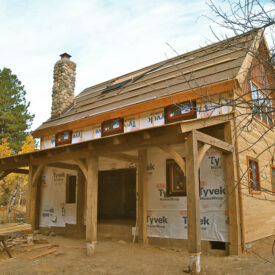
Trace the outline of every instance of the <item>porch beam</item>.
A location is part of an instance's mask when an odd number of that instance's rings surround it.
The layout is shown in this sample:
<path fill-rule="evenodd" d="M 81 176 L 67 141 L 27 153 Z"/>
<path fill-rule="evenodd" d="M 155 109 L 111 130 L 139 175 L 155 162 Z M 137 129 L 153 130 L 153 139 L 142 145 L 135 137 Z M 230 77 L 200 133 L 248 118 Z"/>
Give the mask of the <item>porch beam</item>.
<path fill-rule="evenodd" d="M 36 157 L 30 162 L 33 164 L 39 164 L 44 163 L 42 164 L 54 163 L 62 161 L 66 161 L 71 160 L 85 158 L 89 156 L 91 151 L 86 148 L 88 147 L 83 147 L 78 150 L 74 151 L 69 151 L 55 152 L 53 155 L 49 156 L 42 156 Z"/>
<path fill-rule="evenodd" d="M 221 150 L 227 153 L 229 153 L 233 152 L 233 146 L 230 144 L 221 140 L 208 135 L 198 131 L 194 130 L 194 135 L 196 135 L 196 139 L 199 141 L 212 146 L 213 147 Z"/>
<path fill-rule="evenodd" d="M 0 180 L 1 180 L 5 177 L 11 173 L 26 174 L 28 175 L 29 174 L 29 170 L 27 169 L 22 169 L 16 168 L 18 169 L 7 170 L 3 172 L 2 173 L 0 176 Z"/>
<path fill-rule="evenodd" d="M 94 253 L 94 248 L 97 241 L 97 218 L 98 184 L 98 155 L 95 153 L 91 153 L 87 160 L 87 191 L 86 224 L 86 232 L 87 250 L 87 254 L 90 255 Z"/>
<path fill-rule="evenodd" d="M 49 163 L 46 165 L 44 166 L 50 167 L 57 168 L 68 169 L 73 170 L 77 170 L 80 168 L 76 165 L 67 163 L 58 162 L 60 163 Z"/>
<path fill-rule="evenodd" d="M 196 130 L 207 127 L 225 123 L 229 120 L 232 119 L 232 115 L 230 114 L 224 114 L 226 115 L 222 115 L 215 117 L 211 117 L 203 118 L 195 120 L 185 121 L 180 124 L 182 133 L 186 133 L 192 130 Z"/>
<path fill-rule="evenodd" d="M 100 156 L 112 159 L 124 161 L 135 163 L 138 163 L 138 157 L 136 156 L 131 155 L 124 153 L 109 154 L 107 153 L 101 153 Z"/>
<path fill-rule="evenodd" d="M 188 249 L 190 256 L 190 269 L 193 270 L 193 266 L 196 262 L 196 271 L 199 271 L 200 267 L 199 263 L 200 259 L 201 247 L 201 241 L 200 218 L 200 201 L 199 192 L 198 157 L 198 147 L 197 136 L 195 130 L 192 130 L 188 135 L 185 146 L 186 146 L 186 167 L 189 167 L 186 170 L 186 178 L 187 200 L 187 206 L 188 228 Z M 194 262 L 194 258 L 196 259 Z"/>

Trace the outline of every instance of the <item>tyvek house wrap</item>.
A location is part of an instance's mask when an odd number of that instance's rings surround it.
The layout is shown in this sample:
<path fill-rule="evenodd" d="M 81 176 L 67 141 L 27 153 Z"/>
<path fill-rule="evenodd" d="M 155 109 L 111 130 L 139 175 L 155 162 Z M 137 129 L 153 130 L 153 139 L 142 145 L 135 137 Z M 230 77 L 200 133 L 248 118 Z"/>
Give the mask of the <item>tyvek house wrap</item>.
<path fill-rule="evenodd" d="M 187 197 L 166 197 L 166 159 L 170 157 L 158 149 L 150 149 L 148 152 L 148 165 L 147 169 L 148 179 L 148 205 L 147 220 L 148 236 L 166 238 L 187 239 L 187 228 L 188 224 L 187 213 Z M 207 152 L 200 167 L 200 189 L 201 193 L 200 200 L 200 212 L 201 236 L 202 240 L 218 241 L 229 242 L 229 232 L 227 210 L 226 188 L 224 179 L 223 164 L 223 157 L 220 151 L 211 148 Z M 182 146 L 174 146 L 179 153 Z"/>

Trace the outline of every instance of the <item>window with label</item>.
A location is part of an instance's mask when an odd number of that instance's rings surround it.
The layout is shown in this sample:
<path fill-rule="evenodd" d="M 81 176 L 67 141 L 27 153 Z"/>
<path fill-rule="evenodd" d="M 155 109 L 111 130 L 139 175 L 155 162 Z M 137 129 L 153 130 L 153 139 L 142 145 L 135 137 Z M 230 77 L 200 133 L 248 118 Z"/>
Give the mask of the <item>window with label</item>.
<path fill-rule="evenodd" d="M 103 122 L 102 125 L 102 136 L 104 136 L 111 135 L 111 134 L 123 132 L 123 120 L 122 118 L 118 118 L 118 119 L 111 120 Z"/>
<path fill-rule="evenodd" d="M 177 104 L 172 105 L 166 108 L 165 109 L 165 122 L 168 123 L 177 121 L 182 120 L 194 118 L 196 117 L 196 114 L 194 106 L 195 103 L 191 101 L 187 101 L 189 102 L 185 102 Z"/>
<path fill-rule="evenodd" d="M 167 183 L 166 181 L 167 187 L 167 196 L 186 196 L 186 180 L 184 174 L 181 169 L 175 161 L 171 159 L 167 159 L 166 162 L 166 175 Z"/>
<path fill-rule="evenodd" d="M 66 131 L 61 133 L 56 134 L 56 146 L 60 145 L 69 144 L 71 143 L 72 139 L 72 132 L 70 131 Z"/>
<path fill-rule="evenodd" d="M 263 121 L 265 123 L 269 125 L 272 125 L 273 121 L 272 120 L 272 108 L 270 99 L 253 83 L 251 83 L 252 98 L 253 104 L 253 111 L 257 117 Z"/>
<path fill-rule="evenodd" d="M 258 161 L 254 159 L 248 158 L 248 176 L 249 188 L 250 192 L 260 192 L 260 183 L 259 168 Z"/>
<path fill-rule="evenodd" d="M 71 204 L 76 203 L 76 176 L 74 175 L 67 175 L 66 188 L 66 202 L 67 204 Z"/>

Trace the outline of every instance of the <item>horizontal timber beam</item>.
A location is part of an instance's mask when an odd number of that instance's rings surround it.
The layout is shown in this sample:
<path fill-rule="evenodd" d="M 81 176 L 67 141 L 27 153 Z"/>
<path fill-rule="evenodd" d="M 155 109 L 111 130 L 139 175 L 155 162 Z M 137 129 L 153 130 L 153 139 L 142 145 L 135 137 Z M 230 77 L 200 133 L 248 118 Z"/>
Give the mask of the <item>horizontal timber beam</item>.
<path fill-rule="evenodd" d="M 140 131 L 121 134 L 120 136 L 121 144 L 114 144 L 114 139 L 118 137 L 113 136 L 72 144 L 60 146 L 52 148 L 19 155 L 15 157 L 7 157 L 0 160 L 0 172 L 20 167 L 43 164 L 46 165 L 53 163 L 61 162 L 78 159 L 85 159 L 90 155 L 95 153 L 100 157 L 110 157 L 136 163 L 138 157 L 123 153 L 129 151 L 143 149 L 153 146 L 166 145 L 183 142 L 186 135 L 181 133 L 179 124 L 175 124 L 145 130 L 150 135 L 150 139 L 144 139 L 144 130 Z"/>
<path fill-rule="evenodd" d="M 79 167 L 77 165 L 66 163 L 58 162 L 60 163 L 50 163 L 45 166 L 50 167 L 59 168 L 66 169 L 75 170 L 79 170 Z"/>
<path fill-rule="evenodd" d="M 181 132 L 184 133 L 188 132 L 192 130 L 195 130 L 211 126 L 213 126 L 226 123 L 228 121 L 234 117 L 230 114 L 226 114 L 224 115 L 223 115 L 212 117 L 205 118 L 187 121 L 182 122 L 181 125 Z"/>
<path fill-rule="evenodd" d="M 123 153 L 117 154 L 108 154 L 102 153 L 101 152 L 100 157 L 104 157 L 117 160 L 125 161 L 135 163 L 139 162 L 138 161 L 138 157 L 136 156 L 131 155 Z"/>

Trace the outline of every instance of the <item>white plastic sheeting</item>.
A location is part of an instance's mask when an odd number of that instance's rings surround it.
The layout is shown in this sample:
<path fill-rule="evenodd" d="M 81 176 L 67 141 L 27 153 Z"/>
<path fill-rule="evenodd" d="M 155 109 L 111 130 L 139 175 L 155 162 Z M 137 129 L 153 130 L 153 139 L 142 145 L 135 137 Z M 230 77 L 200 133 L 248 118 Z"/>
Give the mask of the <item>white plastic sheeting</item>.
<path fill-rule="evenodd" d="M 66 223 L 69 224 L 76 224 L 76 203 L 70 204 L 66 204 L 66 178 L 67 174 L 72 175 L 77 175 L 76 171 L 66 169 L 54 168 L 46 167 L 43 172 L 41 186 L 41 202 L 40 225 L 42 227 L 52 227 L 56 226 L 61 227 L 65 227 Z"/>
<path fill-rule="evenodd" d="M 154 237 L 187 239 L 187 229 L 188 225 L 187 212 L 187 197 L 166 197 L 166 159 L 170 157 L 158 149 L 150 149 L 148 153 L 148 164 L 147 168 L 148 178 L 148 209 L 147 216 L 148 236 Z M 223 160 L 222 153 L 214 149 L 209 149 L 206 154 L 202 162 L 200 169 L 200 185 L 201 196 L 200 200 L 201 216 L 201 232 L 202 240 L 223 241 L 229 241 L 229 235 L 226 195 L 223 168 Z M 180 152 L 182 146 L 175 146 L 175 149 Z"/>

